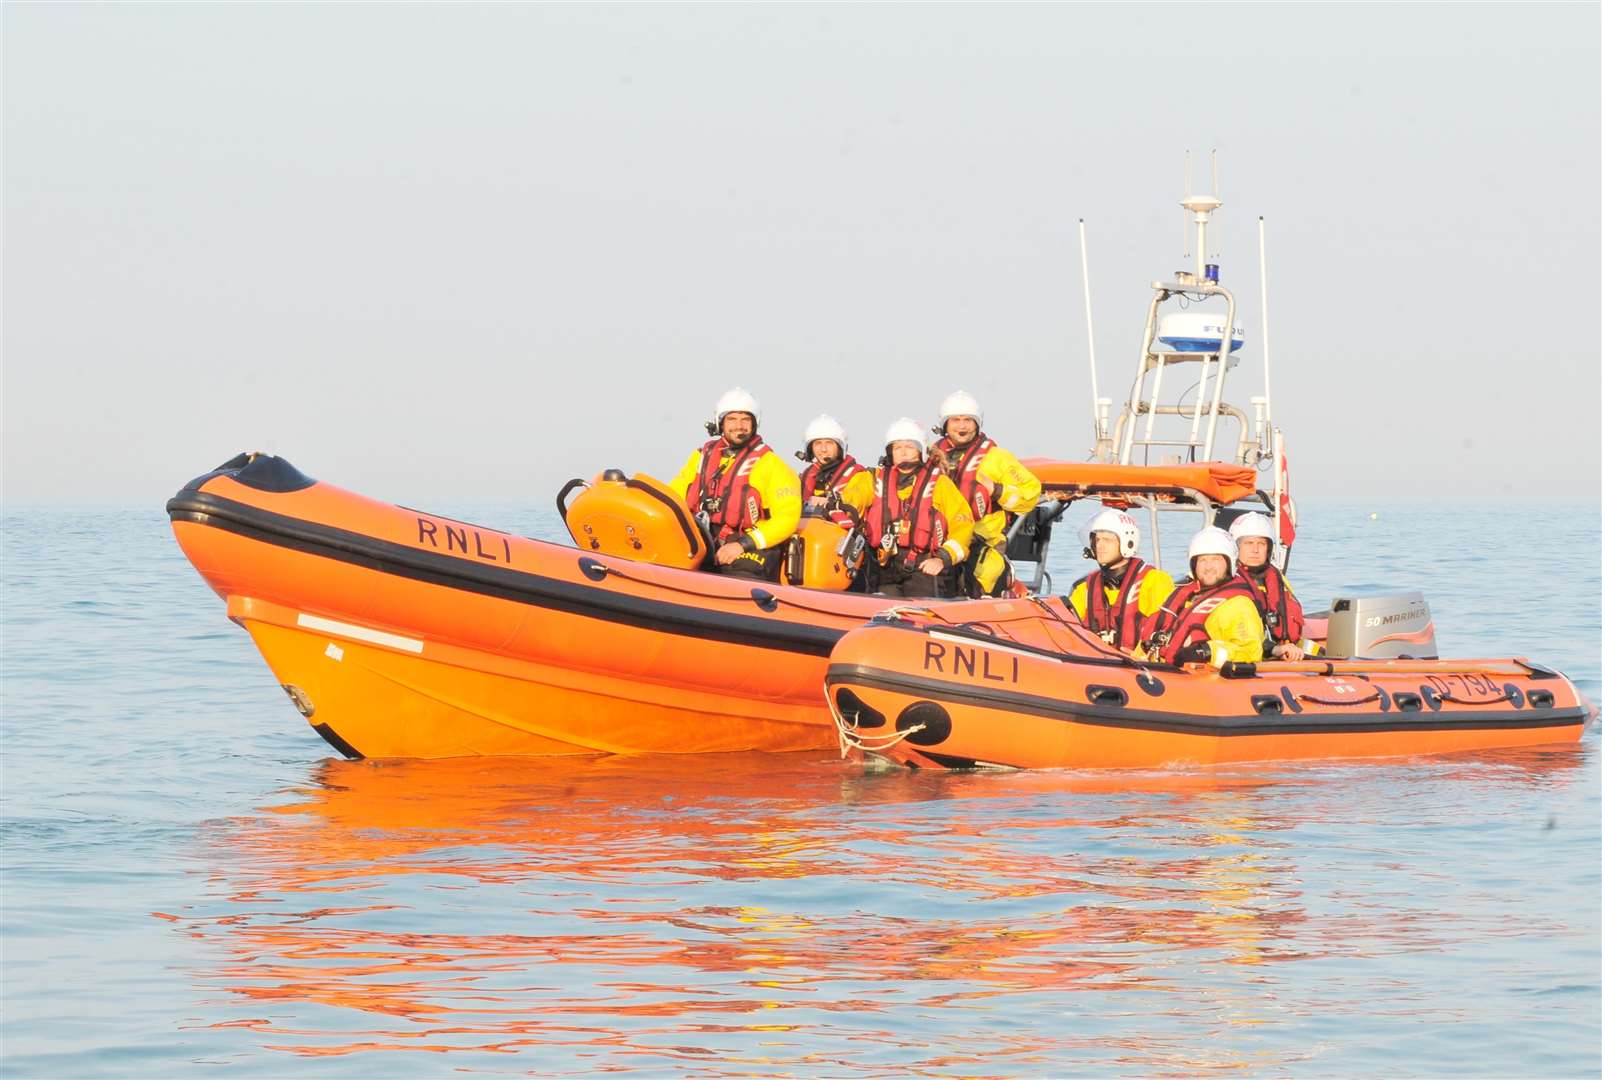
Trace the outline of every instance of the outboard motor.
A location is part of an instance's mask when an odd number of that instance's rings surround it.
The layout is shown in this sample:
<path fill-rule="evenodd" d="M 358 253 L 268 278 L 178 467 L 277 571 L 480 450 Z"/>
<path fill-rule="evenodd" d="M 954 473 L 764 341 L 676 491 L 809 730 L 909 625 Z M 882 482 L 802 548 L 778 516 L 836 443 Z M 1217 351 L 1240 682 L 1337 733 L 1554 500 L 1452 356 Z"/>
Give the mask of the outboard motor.
<path fill-rule="evenodd" d="M 1325 655 L 1334 658 L 1392 659 L 1399 658 L 1433 659 L 1438 657 L 1432 615 L 1421 591 L 1389 594 L 1355 595 L 1336 598 L 1331 605 Z"/>

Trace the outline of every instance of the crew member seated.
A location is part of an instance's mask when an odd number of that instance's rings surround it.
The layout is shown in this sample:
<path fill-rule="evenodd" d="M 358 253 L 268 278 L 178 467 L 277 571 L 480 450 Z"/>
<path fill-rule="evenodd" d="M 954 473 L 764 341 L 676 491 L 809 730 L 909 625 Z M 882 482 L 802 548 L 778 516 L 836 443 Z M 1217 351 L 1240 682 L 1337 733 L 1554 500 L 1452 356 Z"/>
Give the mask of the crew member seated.
<path fill-rule="evenodd" d="M 853 477 L 866 471 L 849 453 L 849 438 L 843 426 L 831 416 L 824 414 L 813 419 L 805 429 L 803 450 L 797 452 L 797 458 L 808 463 L 800 478 L 804 514 L 824 516 L 846 528 L 855 523 L 850 508 L 842 502 L 841 495 Z"/>
<path fill-rule="evenodd" d="M 1227 661 L 1256 662 L 1262 659 L 1264 628 L 1249 586 L 1235 574 L 1235 542 L 1225 530 L 1211 525 L 1196 533 L 1187 548 L 1192 579 L 1176 589 L 1142 628 L 1144 656 L 1172 664 L 1207 663 L 1220 667 Z"/>
<path fill-rule="evenodd" d="M 1304 632 L 1303 609 L 1280 570 L 1270 563 L 1274 534 L 1272 522 L 1266 515 L 1253 512 L 1240 515 L 1231 523 L 1229 531 L 1236 544 L 1239 576 L 1250 587 L 1266 629 L 1265 656 L 1296 662 L 1307 654 L 1300 643 Z"/>
<path fill-rule="evenodd" d="M 785 542 L 794 534 L 801 516 L 800 479 L 763 441 L 758 433 L 760 411 L 756 399 L 742 388 L 734 388 L 717 400 L 715 421 L 707 424 L 707 432 L 716 436 L 694 452 L 668 486 L 684 498 L 707 535 L 712 549 L 709 570 L 775 580 Z"/>
<path fill-rule="evenodd" d="M 870 563 L 873 590 L 892 597 L 927 598 L 955 596 L 954 569 L 963 565 L 973 538 L 973 525 L 966 500 L 945 473 L 943 461 L 937 453 L 925 454 L 924 430 L 916 421 L 904 417 L 891 424 L 885 435 L 885 455 L 874 472 L 861 472 L 848 483 L 841 499 L 858 511 L 870 547 L 877 555 Z"/>
<path fill-rule="evenodd" d="M 1074 584 L 1069 595 L 1068 602 L 1085 626 L 1116 647 L 1132 651 L 1139 644 L 1141 623 L 1156 612 L 1174 589 L 1174 581 L 1164 570 L 1137 557 L 1141 535 L 1134 517 L 1120 510 L 1105 509 L 1093 518 L 1088 526 L 1089 544 L 1084 556 L 1095 559 L 1098 568 Z"/>
<path fill-rule="evenodd" d="M 939 425 L 933 430 L 941 437 L 936 446 L 949 462 L 949 473 L 971 509 L 975 540 L 964 570 L 971 596 L 997 595 L 1012 576 L 1005 556 L 1007 529 L 1014 517 L 1032 511 L 1041 497 L 1041 482 L 1014 455 L 998 446 L 982 432 L 983 413 L 976 399 L 964 390 L 950 394 L 941 404 Z"/>

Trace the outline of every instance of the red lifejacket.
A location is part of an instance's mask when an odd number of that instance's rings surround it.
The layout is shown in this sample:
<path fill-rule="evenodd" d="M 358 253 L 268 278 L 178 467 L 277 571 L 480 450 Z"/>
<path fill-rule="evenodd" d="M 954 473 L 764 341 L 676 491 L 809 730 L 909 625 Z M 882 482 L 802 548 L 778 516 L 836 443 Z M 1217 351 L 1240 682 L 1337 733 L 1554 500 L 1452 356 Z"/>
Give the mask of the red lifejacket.
<path fill-rule="evenodd" d="M 864 524 L 868 543 L 879 552 L 880 563 L 888 563 L 896 554 L 907 567 L 933 555 L 942 547 L 947 535 L 946 520 L 934 505 L 934 491 L 943 472 L 930 460 L 914 473 L 911 496 L 903 503 L 899 493 L 899 470 L 893 465 L 882 466 L 875 471 L 875 497 L 866 514 Z"/>
<path fill-rule="evenodd" d="M 1252 597 L 1252 588 L 1236 575 L 1206 590 L 1195 579 L 1177 588 L 1157 611 L 1146 621 L 1141 636 L 1148 644 L 1148 653 L 1155 645 L 1159 660 L 1173 664 L 1175 655 L 1186 646 L 1195 642 L 1209 640 L 1205 625 L 1206 618 L 1224 601 L 1235 596 Z"/>
<path fill-rule="evenodd" d="M 749 473 L 756 462 L 771 451 L 758 436 L 754 436 L 738 449 L 733 448 L 721 437 L 710 440 L 701 449 L 701 468 L 687 490 L 687 500 L 693 512 L 707 512 L 716 539 L 721 540 L 755 526 L 763 517 L 760 492 L 749 484 Z M 734 458 L 727 469 L 720 470 L 724 457 L 732 452 Z"/>
<path fill-rule="evenodd" d="M 1249 569 L 1244 569 L 1239 576 L 1249 587 L 1263 619 L 1270 640 L 1275 643 L 1293 643 L 1301 640 L 1304 630 L 1304 619 L 1302 607 L 1287 585 L 1281 572 L 1271 564 L 1265 564 L 1261 576 Z"/>
<path fill-rule="evenodd" d="M 949 460 L 955 459 L 952 464 L 952 478 L 972 509 L 976 523 L 993 511 L 991 490 L 980 483 L 979 469 L 985 456 L 995 445 L 982 431 L 977 433 L 965 449 L 959 452 L 948 436 L 941 439 L 936 443 L 937 448 L 944 452 Z"/>
<path fill-rule="evenodd" d="M 1116 600 L 1110 607 L 1104 590 L 1104 569 L 1100 567 L 1081 580 L 1086 586 L 1086 610 L 1084 625 L 1114 646 L 1132 648 L 1140 641 L 1140 624 L 1143 618 L 1138 602 L 1142 583 L 1151 567 L 1138 558 L 1130 558 L 1127 563 Z"/>
<path fill-rule="evenodd" d="M 843 527 L 850 528 L 856 523 L 855 511 L 840 501 L 839 496 L 853 476 L 864 471 L 863 467 L 847 454 L 826 468 L 813 461 L 801 475 L 801 489 L 803 500 L 826 495 L 829 499 L 822 512 L 826 518 Z M 803 514 L 815 514 L 819 512 L 804 505 Z"/>

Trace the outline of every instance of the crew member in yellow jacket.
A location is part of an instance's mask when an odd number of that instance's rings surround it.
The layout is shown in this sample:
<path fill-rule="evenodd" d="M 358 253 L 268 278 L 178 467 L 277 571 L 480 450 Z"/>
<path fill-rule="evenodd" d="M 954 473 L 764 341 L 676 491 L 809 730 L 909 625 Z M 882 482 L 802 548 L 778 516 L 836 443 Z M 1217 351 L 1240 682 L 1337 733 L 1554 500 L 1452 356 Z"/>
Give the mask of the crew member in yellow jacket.
<path fill-rule="evenodd" d="M 1138 647 L 1143 620 L 1155 613 L 1174 589 L 1172 577 L 1160 568 L 1137 557 L 1141 535 L 1136 521 L 1128 512 L 1107 508 L 1092 518 L 1088 528 L 1089 545 L 1084 556 L 1095 559 L 1098 568 L 1074 584 L 1068 602 L 1085 626 L 1113 646 L 1128 650 Z"/>
<path fill-rule="evenodd" d="M 717 403 L 715 420 L 706 426 L 714 437 L 693 453 L 668 485 L 684 499 L 711 541 L 710 571 L 776 579 L 785 542 L 795 533 L 801 514 L 800 482 L 795 472 L 758 435 L 760 408 L 753 396 L 739 387 L 725 393 Z"/>
<path fill-rule="evenodd" d="M 950 476 L 968 503 L 974 524 L 975 542 L 965 570 L 977 595 L 994 595 L 1011 578 L 1005 554 L 1007 529 L 1015 517 L 1032 511 L 1040 500 L 1041 482 L 1009 452 L 999 447 L 983 431 L 983 413 L 976 399 L 964 390 L 950 394 L 941 404 L 939 425 L 933 430 L 941 437 L 934 449 L 945 456 Z"/>
<path fill-rule="evenodd" d="M 1210 525 L 1193 536 L 1188 549 L 1192 580 L 1176 588 L 1142 630 L 1145 655 L 1171 664 L 1206 663 L 1221 667 L 1226 661 L 1257 662 L 1263 657 L 1264 626 L 1249 585 L 1236 575 L 1236 545 L 1226 530 Z"/>
<path fill-rule="evenodd" d="M 908 597 L 947 597 L 955 595 L 954 571 L 964 565 L 974 535 L 968 504 L 933 455 L 926 456 L 923 430 L 917 421 L 902 417 L 886 430 L 884 456 L 875 471 L 858 473 L 847 484 L 840 498 L 858 512 L 867 541 L 875 555 L 870 571 L 870 588 L 884 595 Z"/>

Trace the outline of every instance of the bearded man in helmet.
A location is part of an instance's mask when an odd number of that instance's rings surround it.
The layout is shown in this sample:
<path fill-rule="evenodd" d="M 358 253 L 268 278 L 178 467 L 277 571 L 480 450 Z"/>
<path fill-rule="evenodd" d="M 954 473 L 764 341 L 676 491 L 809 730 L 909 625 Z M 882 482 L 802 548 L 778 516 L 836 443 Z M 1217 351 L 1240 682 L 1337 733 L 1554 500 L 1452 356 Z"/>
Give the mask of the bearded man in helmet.
<path fill-rule="evenodd" d="M 1139 645 L 1142 621 L 1156 613 L 1174 589 L 1174 581 L 1165 571 L 1138 558 L 1140 534 L 1136 520 L 1123 510 L 1105 509 L 1092 518 L 1088 528 L 1089 544 L 1084 555 L 1097 561 L 1097 568 L 1072 586 L 1068 602 L 1087 628 L 1100 635 L 1108 644 L 1131 651 Z"/>
<path fill-rule="evenodd" d="M 685 500 L 709 535 L 712 550 L 710 570 L 770 579 L 776 578 L 785 542 L 794 534 L 801 516 L 800 479 L 762 440 L 758 432 L 760 408 L 755 398 L 740 387 L 724 393 L 717 403 L 714 421 L 707 424 L 707 432 L 715 436 L 692 454 L 669 486 Z"/>
<path fill-rule="evenodd" d="M 848 528 L 855 521 L 840 497 L 853 477 L 866 471 L 849 453 L 849 438 L 843 426 L 829 414 L 823 414 L 813 419 L 805 428 L 803 450 L 797 452 L 797 457 L 808 464 L 801 475 L 801 494 L 804 505 L 803 514 L 825 516 Z"/>
<path fill-rule="evenodd" d="M 1273 524 L 1265 514 L 1250 512 L 1236 517 L 1228 530 L 1236 544 L 1239 576 L 1250 587 L 1266 629 L 1265 652 L 1270 658 L 1294 661 L 1303 659 L 1306 653 L 1300 643 L 1304 632 L 1303 609 L 1280 570 L 1270 562 L 1274 535 Z"/>
<path fill-rule="evenodd" d="M 867 540 L 873 552 L 874 591 L 893 597 L 935 598 L 955 595 L 952 571 L 965 563 L 973 536 L 973 523 L 966 500 L 944 472 L 939 461 L 926 453 L 923 429 L 916 421 L 904 417 L 891 424 L 885 435 L 885 456 L 874 471 L 857 473 L 840 497 L 857 511 Z"/>
<path fill-rule="evenodd" d="M 975 542 L 966 566 L 976 595 L 994 595 L 1008 576 L 1006 531 L 1014 517 L 1031 512 L 1040 500 L 1041 482 L 1010 453 L 998 446 L 983 433 L 983 413 L 976 399 L 964 390 L 950 394 L 941 404 L 939 425 L 933 430 L 941 437 L 934 448 L 945 457 L 950 475 L 969 505 L 974 525 Z"/>
<path fill-rule="evenodd" d="M 1262 659 L 1264 628 L 1249 586 L 1235 574 L 1236 545 L 1228 532 L 1210 525 L 1194 535 L 1187 550 L 1193 579 L 1175 589 L 1155 615 L 1148 619 L 1142 631 L 1145 655 L 1171 664 L 1208 663 L 1220 668 L 1226 661 L 1256 662 Z"/>

